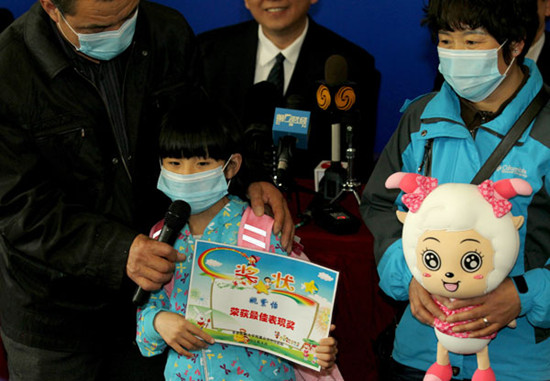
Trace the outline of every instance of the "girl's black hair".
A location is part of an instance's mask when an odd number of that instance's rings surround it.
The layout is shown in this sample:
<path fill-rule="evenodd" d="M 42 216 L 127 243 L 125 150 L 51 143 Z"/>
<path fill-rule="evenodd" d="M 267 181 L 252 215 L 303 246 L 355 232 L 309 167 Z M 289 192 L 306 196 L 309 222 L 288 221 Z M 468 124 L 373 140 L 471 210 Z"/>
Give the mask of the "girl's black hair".
<path fill-rule="evenodd" d="M 185 96 L 179 98 L 172 103 L 173 107 L 162 116 L 159 140 L 159 155 L 161 159 L 169 157 L 176 158 L 208 157 L 217 160 L 228 160 L 233 153 L 243 153 L 243 134 L 240 122 L 229 108 L 220 102 L 214 100 L 207 96 L 204 91 L 188 91 Z M 247 167 L 243 156 L 243 162 L 237 175 L 232 178 L 228 193 L 234 194 L 245 200 L 247 187 L 250 182 Z"/>
<path fill-rule="evenodd" d="M 171 110 L 164 114 L 162 119 L 159 140 L 159 153 L 161 158 L 172 157 L 176 158 L 207 157 L 217 160 L 228 160 L 232 153 L 242 153 L 242 131 L 239 121 L 227 107 L 220 103 L 211 99 L 202 92 L 198 92 L 182 97 Z"/>
<path fill-rule="evenodd" d="M 424 7 L 425 16 L 421 25 L 427 25 L 431 31 L 433 40 L 437 41 L 438 31 L 459 31 L 469 29 L 483 28 L 501 44 L 507 42 L 503 47 L 505 61 L 509 64 L 512 55 L 510 42 L 525 41 L 525 46 L 521 54 L 516 58 L 519 64 L 523 64 L 523 59 L 534 39 L 539 23 L 537 8 L 537 0 L 429 0 L 428 5 Z"/>

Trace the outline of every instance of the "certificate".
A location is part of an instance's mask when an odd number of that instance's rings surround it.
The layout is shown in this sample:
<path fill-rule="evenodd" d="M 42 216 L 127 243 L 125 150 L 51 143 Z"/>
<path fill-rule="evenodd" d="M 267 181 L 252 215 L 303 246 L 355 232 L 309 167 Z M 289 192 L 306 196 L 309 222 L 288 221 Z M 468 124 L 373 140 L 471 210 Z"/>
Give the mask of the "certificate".
<path fill-rule="evenodd" d="M 320 369 L 313 352 L 320 339 L 329 336 L 330 326 L 339 272 L 298 259 L 234 246 L 198 240 L 196 244 L 192 266 L 186 318 L 200 327 L 218 342 L 249 347 L 264 351 L 316 370 Z"/>

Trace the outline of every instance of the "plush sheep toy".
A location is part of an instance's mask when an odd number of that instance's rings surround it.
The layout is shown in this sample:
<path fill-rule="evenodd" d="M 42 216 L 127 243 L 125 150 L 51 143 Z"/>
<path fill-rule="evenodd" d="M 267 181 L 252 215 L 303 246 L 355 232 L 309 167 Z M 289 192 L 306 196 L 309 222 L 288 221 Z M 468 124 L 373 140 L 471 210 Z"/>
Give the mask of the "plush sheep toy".
<path fill-rule="evenodd" d="M 516 262 L 519 248 L 519 238 L 518 231 L 524 220 L 522 216 L 513 217 L 510 213 L 511 203 L 507 200 L 517 195 L 530 195 L 533 189 L 526 181 L 519 179 L 510 179 L 494 182 L 487 180 L 478 186 L 470 184 L 449 183 L 438 186 L 436 179 L 416 174 L 399 172 L 392 175 L 386 180 L 386 187 L 390 189 L 400 188 L 405 193 L 401 199 L 410 212 L 397 211 L 398 219 L 403 223 L 402 242 L 406 262 L 414 277 L 429 293 L 455 299 L 463 299 L 483 295 L 493 290 L 506 278 Z M 434 328 L 438 341 L 437 360 L 427 371 L 424 381 L 444 381 L 452 379 L 452 371 L 447 351 L 463 354 L 477 354 L 478 368 L 471 379 L 477 381 L 496 380 L 490 364 L 487 344 L 496 334 L 481 338 L 469 338 L 467 333 L 456 334 L 451 331 L 451 324 L 435 319 Z M 435 300 L 446 316 L 452 312 Z"/>

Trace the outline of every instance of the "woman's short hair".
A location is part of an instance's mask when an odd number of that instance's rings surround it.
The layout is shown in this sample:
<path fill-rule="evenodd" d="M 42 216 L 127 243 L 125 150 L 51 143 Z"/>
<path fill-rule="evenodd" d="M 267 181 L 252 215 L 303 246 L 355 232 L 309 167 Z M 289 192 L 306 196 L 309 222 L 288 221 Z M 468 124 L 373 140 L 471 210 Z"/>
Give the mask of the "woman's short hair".
<path fill-rule="evenodd" d="M 519 64 L 523 63 L 523 59 L 532 43 L 539 25 L 539 20 L 537 10 L 537 0 L 429 0 L 428 5 L 424 7 L 425 17 L 421 23 L 430 28 L 434 41 L 437 41 L 438 31 L 457 31 L 471 29 L 483 28 L 501 44 L 506 43 L 503 48 L 504 59 L 509 63 L 512 55 L 510 42 L 525 41 L 525 46 L 522 52 L 517 58 Z"/>

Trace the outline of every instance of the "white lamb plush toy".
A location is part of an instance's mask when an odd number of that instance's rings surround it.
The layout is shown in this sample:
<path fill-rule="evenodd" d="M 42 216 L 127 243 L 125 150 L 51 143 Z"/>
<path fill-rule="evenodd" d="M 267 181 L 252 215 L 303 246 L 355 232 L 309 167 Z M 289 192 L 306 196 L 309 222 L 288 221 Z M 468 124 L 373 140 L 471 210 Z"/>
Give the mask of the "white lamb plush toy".
<path fill-rule="evenodd" d="M 508 199 L 518 195 L 530 195 L 533 189 L 526 181 L 519 179 L 508 179 L 494 182 L 487 180 L 478 186 L 470 184 L 449 183 L 438 186 L 437 179 L 411 173 L 398 172 L 390 176 L 385 183 L 388 189 L 399 188 L 405 192 L 401 199 L 410 212 L 397 211 L 398 219 L 403 223 L 402 240 L 403 250 L 408 267 L 415 278 L 429 293 L 455 299 L 466 299 L 486 294 L 493 290 L 506 278 L 516 262 L 519 246 L 518 230 L 524 222 L 523 216 L 513 217 L 510 212 L 511 205 Z M 477 355 L 478 367 L 472 379 L 476 381 L 495 380 L 495 376 L 490 366 L 488 344 L 497 334 L 481 338 L 468 338 L 468 333 L 453 333 L 452 326 L 466 322 L 451 324 L 435 319 L 434 329 L 438 341 L 437 360 L 427 371 L 424 381 L 444 381 L 452 379 L 452 371 L 448 352 Z M 451 314 L 447 308 L 434 299 L 446 315 Z M 464 309 L 475 308 L 471 306 Z"/>

